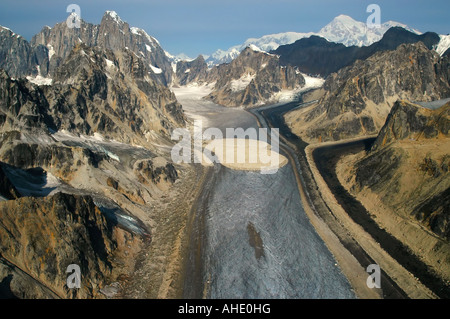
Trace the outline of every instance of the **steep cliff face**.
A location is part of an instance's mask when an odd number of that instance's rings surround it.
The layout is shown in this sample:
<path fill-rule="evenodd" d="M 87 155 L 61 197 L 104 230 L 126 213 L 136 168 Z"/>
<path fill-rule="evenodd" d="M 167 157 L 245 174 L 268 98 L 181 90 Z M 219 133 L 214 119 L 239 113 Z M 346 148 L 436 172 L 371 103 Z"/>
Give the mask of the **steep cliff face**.
<path fill-rule="evenodd" d="M 433 110 L 403 101 L 397 101 L 394 105 L 387 119 L 385 124 L 378 135 L 371 149 L 372 152 L 376 151 L 391 143 L 407 139 L 416 141 L 423 140 L 433 141 L 433 139 L 445 138 L 449 136 L 450 122 L 449 124 L 450 108 L 448 103 L 437 109 Z"/>
<path fill-rule="evenodd" d="M 55 25 L 53 28 L 45 27 L 39 33 L 34 36 L 31 42 L 31 46 L 43 45 L 49 50 L 49 70 L 50 76 L 70 53 L 74 47 L 81 43 L 91 47 L 96 46 L 115 51 L 118 50 L 128 49 L 144 60 L 147 65 L 163 85 L 171 84 L 173 72 L 169 61 L 164 51 L 157 40 L 147 34 L 144 30 L 134 27 L 130 27 L 128 23 L 121 20 L 119 16 L 113 11 L 107 11 L 104 15 L 99 25 L 88 23 L 80 19 L 80 28 L 70 28 L 65 21 Z"/>
<path fill-rule="evenodd" d="M 199 55 L 195 60 L 191 61 L 181 61 L 177 62 L 176 67 L 176 74 L 177 84 L 182 85 L 186 85 L 194 82 L 200 84 L 204 83 L 206 81 L 208 74 L 208 67 L 202 55 Z"/>
<path fill-rule="evenodd" d="M 54 128 L 52 120 L 48 115 L 49 109 L 49 105 L 42 90 L 36 87 L 26 80 L 22 79 L 12 80 L 4 70 L 0 70 L 0 117 L 1 131 L 5 132 L 13 130 L 19 130 L 28 127 L 33 127 L 45 129 L 47 127 Z"/>
<path fill-rule="evenodd" d="M 363 135 L 375 134 L 379 132 L 394 102 L 398 99 L 407 99 L 413 101 L 430 101 L 450 97 L 449 59 L 445 57 L 441 58 L 433 51 L 427 49 L 422 42 L 414 44 L 403 44 L 393 51 L 387 51 L 378 53 L 365 60 L 358 60 L 352 66 L 344 68 L 328 77 L 324 84 L 325 94 L 316 105 L 290 114 L 287 118 L 296 133 L 306 140 L 312 142 L 317 141 L 338 140 Z"/>
<path fill-rule="evenodd" d="M 29 42 L 21 36 L 7 28 L 0 26 L 0 68 L 5 70 L 16 77 L 23 77 L 29 75 L 37 75 L 40 73 L 44 75 L 48 73 L 48 51 L 46 47 L 40 45 L 36 46 L 31 46 Z"/>
<path fill-rule="evenodd" d="M 305 83 L 303 76 L 294 68 L 289 66 L 285 68 L 281 65 L 277 56 L 254 50 L 250 46 L 240 53 L 238 57 L 229 64 L 223 64 L 213 68 L 209 73 L 207 78 L 209 83 L 215 82 L 215 86 L 213 91 L 207 98 L 219 104 L 233 107 L 240 106 L 249 107 L 263 104 L 271 101 L 274 95 L 285 89 L 291 90 L 301 88 Z"/>
<path fill-rule="evenodd" d="M 151 131 L 168 136 L 173 128 L 179 126 L 184 126 L 184 115 L 180 105 L 171 91 L 153 79 L 151 69 L 141 60 L 127 50 L 112 52 L 78 45 L 55 74 L 55 84 L 52 88 L 57 88 L 61 83 L 61 90 L 50 99 L 54 102 L 55 112 L 74 113 L 75 118 L 66 121 L 61 118 L 60 127 L 71 130 L 70 125 L 81 123 L 86 133 L 97 131 L 120 136 L 120 141 L 131 142 L 130 136 L 138 134 L 141 138 Z"/>
<path fill-rule="evenodd" d="M 123 251 L 126 246 L 139 245 L 140 239 L 125 231 L 116 227 L 113 222 L 107 220 L 89 196 L 78 196 L 59 193 L 53 196 L 44 198 L 23 197 L 14 201 L 0 202 L 0 219 L 2 223 L 0 230 L 0 259 L 12 264 L 30 276 L 29 281 L 35 281 L 46 287 L 56 295 L 62 297 L 94 298 L 100 296 L 100 289 L 104 287 L 108 280 L 114 280 L 117 275 L 114 270 L 115 260 Z M 67 284 L 67 267 L 72 264 L 77 264 L 81 270 L 81 289 L 68 289 Z M 10 289 L 12 294 L 17 297 L 31 296 L 14 284 Z M 45 297 L 55 297 L 49 294 Z"/>

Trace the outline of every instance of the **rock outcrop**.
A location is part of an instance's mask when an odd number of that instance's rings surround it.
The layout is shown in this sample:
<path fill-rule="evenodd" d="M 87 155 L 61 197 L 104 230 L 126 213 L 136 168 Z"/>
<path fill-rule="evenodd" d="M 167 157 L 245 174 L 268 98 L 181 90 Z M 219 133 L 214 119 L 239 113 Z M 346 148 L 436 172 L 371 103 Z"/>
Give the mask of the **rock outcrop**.
<path fill-rule="evenodd" d="M 12 201 L 0 202 L 0 218 L 2 227 L 0 229 L 0 259 L 2 264 L 16 267 L 22 272 L 28 275 L 27 280 L 20 280 L 16 284 L 9 287 L 11 294 L 16 297 L 24 297 L 33 298 L 37 297 L 90 298 L 101 297 L 100 290 L 108 281 L 115 280 L 118 275 L 115 260 L 119 254 L 123 254 L 126 245 L 131 246 L 139 245 L 140 239 L 125 231 L 115 226 L 113 221 L 106 219 L 100 210 L 89 196 L 79 196 L 60 193 L 53 196 L 44 198 L 25 197 Z M 81 272 L 81 289 L 70 289 L 67 285 L 67 279 L 71 272 L 67 274 L 67 267 L 73 264 L 79 265 Z M 52 294 L 35 295 L 23 289 L 29 281 L 31 286 L 36 286 L 36 281 L 42 287 L 46 287 Z M 9 282 L 13 281 L 16 274 L 10 271 L 2 280 L 9 277 Z"/>
<path fill-rule="evenodd" d="M 15 77 L 24 77 L 28 75 L 36 75 L 40 74 L 45 75 L 48 73 L 48 49 L 44 46 L 40 45 L 32 46 L 26 39 L 7 28 L 0 26 L 0 69 L 3 69 Z"/>
<path fill-rule="evenodd" d="M 270 102 L 273 100 L 275 94 L 280 92 L 286 89 L 291 90 L 301 88 L 305 83 L 305 79 L 296 68 L 289 66 L 285 67 L 281 65 L 278 57 L 261 51 L 254 51 L 250 46 L 242 51 L 238 57 L 230 63 L 217 66 L 210 70 L 207 77 L 209 83 L 215 83 L 213 92 L 205 98 L 221 105 L 235 107 L 239 106 L 250 107 L 259 105 Z"/>
<path fill-rule="evenodd" d="M 387 118 L 385 125 L 383 126 L 374 143 L 371 150 L 373 152 L 378 150 L 391 143 L 407 139 L 416 141 L 423 140 L 430 140 L 449 137 L 450 123 L 449 124 L 450 114 L 450 104 L 448 103 L 437 109 L 433 110 L 403 101 L 397 101 L 394 105 L 390 113 Z"/>
<path fill-rule="evenodd" d="M 77 45 L 82 44 L 91 47 L 97 46 L 114 51 L 128 50 L 143 60 L 154 79 L 165 86 L 171 85 L 174 73 L 169 59 L 157 40 L 141 29 L 135 27 L 131 27 L 125 22 L 113 11 L 107 11 L 104 15 L 100 24 L 96 25 L 86 22 L 73 13 L 70 17 L 78 20 L 80 24 L 79 28 L 68 25 L 66 21 L 56 24 L 53 28 L 46 26 L 29 42 L 19 35 L 6 28 L 0 26 L 0 67 L 8 72 L 12 77 L 39 76 L 51 78 L 59 67 Z"/>
<path fill-rule="evenodd" d="M 396 50 L 380 52 L 365 60 L 358 60 L 352 65 L 330 75 L 324 83 L 325 94 L 315 105 L 289 114 L 285 117 L 295 132 L 308 142 L 337 140 L 364 135 L 377 134 L 383 125 L 392 106 L 397 99 L 407 99 L 413 101 L 430 101 L 450 97 L 450 90 L 449 61 L 447 57 L 441 57 L 434 51 L 428 49 L 422 42 L 412 44 L 402 44 Z"/>
<path fill-rule="evenodd" d="M 182 85 L 186 85 L 192 83 L 202 84 L 206 81 L 208 74 L 208 67 L 202 55 L 199 55 L 195 60 L 189 61 L 181 61 L 177 62 L 176 67 L 176 74 L 177 84 Z"/>
<path fill-rule="evenodd" d="M 134 27 L 130 27 L 128 23 L 121 20 L 119 16 L 113 11 L 107 11 L 104 15 L 99 25 L 88 23 L 80 19 L 80 28 L 70 28 L 65 21 L 55 25 L 53 28 L 45 27 L 39 33 L 34 36 L 31 42 L 32 46 L 42 45 L 48 48 L 50 53 L 49 57 L 50 65 L 49 70 L 51 74 L 56 70 L 59 65 L 70 53 L 74 47 L 81 43 L 91 47 L 96 46 L 115 51 L 118 50 L 128 49 L 144 60 L 150 70 L 162 83 L 166 85 L 171 83 L 173 73 L 171 65 L 164 51 L 157 40 L 147 34 L 144 30 Z"/>

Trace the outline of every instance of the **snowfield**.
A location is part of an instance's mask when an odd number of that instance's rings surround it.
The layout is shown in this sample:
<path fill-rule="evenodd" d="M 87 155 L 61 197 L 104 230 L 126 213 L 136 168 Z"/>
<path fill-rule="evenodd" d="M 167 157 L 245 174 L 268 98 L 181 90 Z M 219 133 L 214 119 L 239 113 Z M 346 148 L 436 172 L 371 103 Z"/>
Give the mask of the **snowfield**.
<path fill-rule="evenodd" d="M 241 78 L 232 80 L 230 84 L 231 86 L 231 90 L 234 92 L 236 92 L 244 90 L 256 76 L 255 74 L 251 75 L 252 74 L 248 73 L 244 75 Z"/>

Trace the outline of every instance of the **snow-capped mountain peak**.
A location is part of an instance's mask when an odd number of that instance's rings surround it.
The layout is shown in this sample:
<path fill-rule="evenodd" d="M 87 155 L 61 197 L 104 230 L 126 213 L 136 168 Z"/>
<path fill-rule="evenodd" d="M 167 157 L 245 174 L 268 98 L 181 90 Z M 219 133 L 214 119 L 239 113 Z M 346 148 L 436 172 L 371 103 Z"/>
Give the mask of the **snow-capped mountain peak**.
<path fill-rule="evenodd" d="M 106 10 L 105 15 L 110 17 L 116 22 L 119 24 L 123 24 L 124 23 L 121 19 L 117 13 L 118 12 L 112 11 L 107 11 Z"/>
<path fill-rule="evenodd" d="M 259 38 L 249 38 L 243 44 L 234 46 L 225 51 L 220 49 L 213 53 L 207 60 L 208 66 L 229 62 L 238 56 L 241 51 L 252 44 L 256 46 L 260 49 L 267 52 L 277 49 L 281 45 L 290 44 L 302 38 L 309 37 L 313 35 L 321 36 L 329 41 L 341 43 L 347 46 L 367 46 L 380 40 L 386 31 L 390 28 L 396 26 L 401 27 L 409 31 L 417 34 L 421 34 L 420 32 L 411 28 L 406 25 L 393 21 L 388 21 L 382 24 L 377 28 L 368 28 L 365 22 L 356 21 L 351 17 L 343 14 L 334 18 L 330 23 L 325 26 L 318 32 L 298 33 L 300 32 L 289 32 L 266 35 Z"/>
<path fill-rule="evenodd" d="M 379 27 L 369 28 L 366 23 L 357 21 L 346 15 L 340 15 L 335 18 L 328 24 L 319 31 L 317 35 L 321 36 L 329 41 L 334 42 L 341 43 L 347 46 L 368 46 L 375 42 L 380 41 L 385 32 L 392 27 L 398 26 L 417 34 L 422 34 L 418 31 L 410 28 L 406 25 L 393 21 L 388 21 L 380 25 Z"/>

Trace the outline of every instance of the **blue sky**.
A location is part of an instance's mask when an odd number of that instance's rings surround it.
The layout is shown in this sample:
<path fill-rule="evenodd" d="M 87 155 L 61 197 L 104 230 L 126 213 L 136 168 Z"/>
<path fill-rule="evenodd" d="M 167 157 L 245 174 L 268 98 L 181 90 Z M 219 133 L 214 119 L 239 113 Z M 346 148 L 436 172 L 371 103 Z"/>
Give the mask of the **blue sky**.
<path fill-rule="evenodd" d="M 138 0 L 117 1 L 93 0 L 18 0 L 10 1 L 0 0 L 0 24 L 29 39 L 45 25 L 52 26 L 67 19 L 66 7 L 73 2 L 81 7 L 81 16 L 86 22 L 99 23 L 105 10 L 113 10 L 132 26 L 140 27 L 159 40 L 164 49 L 173 54 L 185 53 L 192 57 L 202 54 L 210 54 L 219 48 L 224 49 L 244 42 L 247 38 L 288 31 L 303 32 L 317 31 L 339 14 L 346 14 L 360 21 L 366 21 L 369 14 L 365 12 L 368 4 L 375 3 L 381 7 L 381 22 L 392 20 L 404 23 L 423 32 L 432 31 L 442 34 L 450 34 L 450 20 L 448 16 L 450 9 L 450 1 L 446 0 L 393 0 L 389 1 L 381 0 L 277 0 L 152 0 L 148 1 Z"/>

